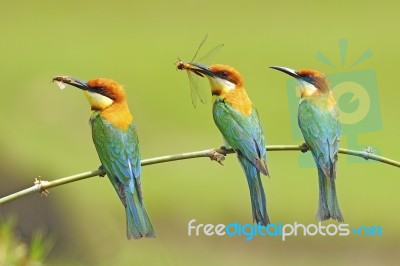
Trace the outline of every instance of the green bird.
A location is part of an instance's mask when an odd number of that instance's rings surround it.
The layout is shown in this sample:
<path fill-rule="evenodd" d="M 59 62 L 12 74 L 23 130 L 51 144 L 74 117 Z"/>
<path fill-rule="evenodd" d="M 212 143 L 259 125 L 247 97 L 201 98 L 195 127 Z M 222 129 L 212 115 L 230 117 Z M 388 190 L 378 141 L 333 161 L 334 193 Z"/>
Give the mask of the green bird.
<path fill-rule="evenodd" d="M 341 126 L 339 122 L 339 110 L 328 84 L 328 80 L 322 72 L 311 70 L 302 70 L 296 71 L 290 68 L 273 66 L 272 68 L 283 72 L 297 79 L 299 83 L 301 98 L 298 108 L 298 123 L 306 143 L 310 149 L 318 169 L 319 187 L 319 202 L 316 216 L 319 221 L 327 220 L 331 218 L 340 222 L 344 222 L 340 209 L 336 193 L 336 186 L 335 182 L 336 178 L 339 145 L 341 133 Z"/>
<path fill-rule="evenodd" d="M 64 76 L 54 77 L 53 81 L 60 84 L 65 83 L 83 90 L 91 106 L 92 114 L 90 118 L 90 122 L 92 131 L 92 138 L 103 168 L 112 184 L 125 208 L 127 220 L 127 235 L 128 239 L 133 238 L 138 239 L 144 237 L 155 237 L 154 229 L 146 210 L 143 201 L 141 186 L 141 162 L 139 148 L 139 142 L 133 117 L 128 108 L 125 91 L 118 83 L 110 79 L 100 78 L 90 80 L 86 82 L 70 77 Z"/>
<path fill-rule="evenodd" d="M 262 127 L 257 112 L 248 96 L 244 86 L 244 80 L 240 72 L 230 66 L 218 64 L 212 65 L 208 67 L 197 63 L 186 63 L 180 60 L 176 65 L 178 69 L 189 71 L 202 77 L 207 77 L 210 83 L 213 100 L 213 118 L 215 123 L 222 134 L 227 146 L 233 148 L 237 154 L 238 159 L 245 173 L 249 189 L 252 209 L 253 219 L 256 223 L 266 226 L 270 221 L 267 213 L 265 192 L 262 183 L 260 173 L 269 176 L 267 162 L 265 140 Z"/>

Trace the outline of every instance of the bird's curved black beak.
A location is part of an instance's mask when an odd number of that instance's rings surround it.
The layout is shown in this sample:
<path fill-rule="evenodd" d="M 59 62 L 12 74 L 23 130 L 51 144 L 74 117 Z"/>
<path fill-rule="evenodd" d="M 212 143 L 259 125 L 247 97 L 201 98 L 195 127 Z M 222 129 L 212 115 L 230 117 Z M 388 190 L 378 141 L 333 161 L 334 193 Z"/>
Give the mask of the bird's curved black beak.
<path fill-rule="evenodd" d="M 292 69 L 286 67 L 276 66 L 271 66 L 270 68 L 278 70 L 287 74 L 297 79 L 300 78 L 300 77 L 296 71 Z"/>
<path fill-rule="evenodd" d="M 61 82 L 78 88 L 84 90 L 90 90 L 90 88 L 87 84 L 87 83 L 83 81 L 72 77 L 66 76 L 57 76 L 52 79 L 53 82 Z"/>
<path fill-rule="evenodd" d="M 210 77 L 214 77 L 215 75 L 215 73 L 211 71 L 209 67 L 206 66 L 198 63 L 190 63 L 191 67 L 192 66 L 189 70 L 195 73 L 200 76 L 204 76 L 205 75 Z"/>

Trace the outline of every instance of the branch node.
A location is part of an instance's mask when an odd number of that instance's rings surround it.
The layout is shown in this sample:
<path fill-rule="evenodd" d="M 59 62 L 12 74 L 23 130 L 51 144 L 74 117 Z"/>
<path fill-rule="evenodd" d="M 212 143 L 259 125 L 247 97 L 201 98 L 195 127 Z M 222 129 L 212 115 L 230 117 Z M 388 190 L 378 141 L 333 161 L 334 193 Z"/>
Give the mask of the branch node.
<path fill-rule="evenodd" d="M 47 181 L 38 179 L 39 178 L 35 178 L 34 184 L 37 185 L 38 189 L 38 193 L 42 196 L 47 196 L 49 195 L 49 191 L 43 186 L 50 182 Z M 40 176 L 39 177 L 40 179 Z"/>
<path fill-rule="evenodd" d="M 375 149 L 371 146 L 366 146 L 365 150 L 364 148 L 363 151 L 364 152 L 362 157 L 366 160 L 368 160 L 372 157 L 369 155 L 374 155 L 375 153 Z"/>
<path fill-rule="evenodd" d="M 227 154 L 223 154 L 218 151 L 216 150 L 218 149 L 212 149 L 210 155 L 210 159 L 213 161 L 215 161 L 222 165 L 223 165 L 223 161 L 225 160 L 225 155 Z"/>

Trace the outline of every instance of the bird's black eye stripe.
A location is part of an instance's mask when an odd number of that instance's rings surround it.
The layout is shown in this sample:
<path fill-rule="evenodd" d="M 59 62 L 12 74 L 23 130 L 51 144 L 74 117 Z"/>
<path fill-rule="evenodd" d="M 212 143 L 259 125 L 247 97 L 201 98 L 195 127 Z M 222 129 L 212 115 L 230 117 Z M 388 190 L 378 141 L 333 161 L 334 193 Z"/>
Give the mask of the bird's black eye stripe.
<path fill-rule="evenodd" d="M 309 83 L 312 83 L 313 78 L 309 75 L 307 75 L 303 77 L 303 80 Z"/>
<path fill-rule="evenodd" d="M 91 91 L 91 92 L 100 94 L 114 100 L 107 92 L 103 87 L 90 87 L 89 91 Z"/>

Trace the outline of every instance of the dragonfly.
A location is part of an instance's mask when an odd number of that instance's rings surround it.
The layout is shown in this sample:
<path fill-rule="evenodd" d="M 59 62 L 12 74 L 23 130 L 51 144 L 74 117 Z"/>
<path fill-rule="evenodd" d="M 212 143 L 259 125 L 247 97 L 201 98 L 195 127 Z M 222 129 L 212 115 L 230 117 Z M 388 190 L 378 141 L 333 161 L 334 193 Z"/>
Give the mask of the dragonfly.
<path fill-rule="evenodd" d="M 178 62 L 175 63 L 177 69 L 186 71 L 189 79 L 191 92 L 191 97 L 192 103 L 195 108 L 197 107 L 197 99 L 200 99 L 201 103 L 206 104 L 208 97 L 207 93 L 203 86 L 201 86 L 202 82 L 198 81 L 198 77 L 204 77 L 204 75 L 200 73 L 193 70 L 192 67 L 193 64 L 200 64 L 202 65 L 211 60 L 216 54 L 225 44 L 220 44 L 215 47 L 206 54 L 196 61 L 196 58 L 207 39 L 209 35 L 205 35 L 199 46 L 196 51 L 191 61 L 190 62 L 186 62 L 178 58 Z"/>

